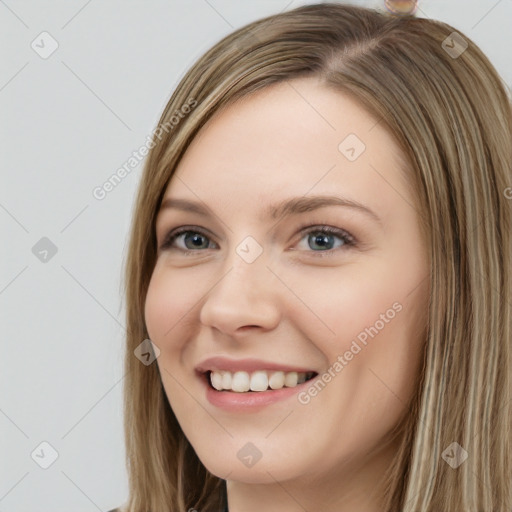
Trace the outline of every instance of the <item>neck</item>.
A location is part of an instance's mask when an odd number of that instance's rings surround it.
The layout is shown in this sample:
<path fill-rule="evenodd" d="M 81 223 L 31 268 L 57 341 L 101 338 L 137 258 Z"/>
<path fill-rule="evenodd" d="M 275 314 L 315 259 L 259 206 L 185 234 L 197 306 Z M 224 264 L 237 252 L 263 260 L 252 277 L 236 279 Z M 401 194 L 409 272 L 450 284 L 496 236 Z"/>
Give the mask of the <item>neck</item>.
<path fill-rule="evenodd" d="M 327 472 L 310 474 L 299 478 L 262 484 L 252 484 L 227 479 L 227 492 L 229 512 L 259 512 L 263 509 L 267 512 L 301 512 L 319 510 L 323 512 L 383 512 L 383 487 L 386 471 L 390 468 L 398 446 L 396 440 L 357 465 L 352 459 Z"/>

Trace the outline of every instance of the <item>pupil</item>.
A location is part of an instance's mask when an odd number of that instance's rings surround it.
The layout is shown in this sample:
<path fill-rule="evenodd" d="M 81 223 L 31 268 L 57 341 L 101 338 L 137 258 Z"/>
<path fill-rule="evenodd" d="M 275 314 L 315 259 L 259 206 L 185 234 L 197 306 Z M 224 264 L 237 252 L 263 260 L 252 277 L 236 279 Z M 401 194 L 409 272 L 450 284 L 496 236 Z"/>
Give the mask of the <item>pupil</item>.
<path fill-rule="evenodd" d="M 185 245 L 188 239 L 189 242 L 191 240 L 194 247 L 196 248 L 201 246 L 201 239 L 203 238 L 202 235 L 195 233 L 197 234 L 192 234 L 192 236 L 189 235 L 191 234 L 187 234 L 185 237 Z"/>
<path fill-rule="evenodd" d="M 319 244 L 320 246 L 321 247 L 326 248 L 326 244 L 328 246 L 327 249 L 333 248 L 332 247 L 333 243 L 329 243 L 329 238 L 333 238 L 329 235 L 325 234 L 318 234 L 314 235 L 310 235 L 310 241 L 313 240 L 313 242 Z"/>

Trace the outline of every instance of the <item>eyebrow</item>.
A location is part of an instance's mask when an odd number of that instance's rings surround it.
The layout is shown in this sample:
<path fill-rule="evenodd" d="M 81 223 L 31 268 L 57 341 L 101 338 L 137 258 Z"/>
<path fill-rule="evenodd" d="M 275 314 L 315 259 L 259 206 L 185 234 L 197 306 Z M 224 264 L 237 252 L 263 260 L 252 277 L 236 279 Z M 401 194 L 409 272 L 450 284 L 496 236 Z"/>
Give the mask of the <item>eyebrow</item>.
<path fill-rule="evenodd" d="M 313 211 L 320 208 L 330 206 L 339 206 L 353 209 L 365 214 L 381 224 L 381 220 L 374 211 L 357 201 L 336 196 L 303 196 L 289 199 L 275 205 L 272 205 L 265 210 L 264 215 L 273 220 L 282 216 L 298 214 Z M 204 216 L 212 215 L 210 211 L 203 203 L 180 198 L 165 198 L 160 207 L 160 211 L 172 208 L 194 213 Z"/>

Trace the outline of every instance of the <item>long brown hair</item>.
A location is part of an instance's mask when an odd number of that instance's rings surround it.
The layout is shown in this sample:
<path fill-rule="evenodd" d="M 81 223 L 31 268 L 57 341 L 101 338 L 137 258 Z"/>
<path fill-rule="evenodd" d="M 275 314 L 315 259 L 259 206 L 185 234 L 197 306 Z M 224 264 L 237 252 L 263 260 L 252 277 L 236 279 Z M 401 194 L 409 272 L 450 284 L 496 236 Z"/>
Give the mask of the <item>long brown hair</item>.
<path fill-rule="evenodd" d="M 134 349 L 148 336 L 144 318 L 145 299 L 156 256 L 155 219 L 164 191 L 187 147 L 206 121 L 228 104 L 270 85 L 300 77 L 315 76 L 333 90 L 349 95 L 388 129 L 403 152 L 404 171 L 415 193 L 417 210 L 430 252 L 431 280 L 425 355 L 417 391 L 401 431 L 402 444 L 385 478 L 388 499 L 381 510 L 415 512 L 512 511 L 511 380 L 512 201 L 507 193 L 512 185 L 512 109 L 506 88 L 493 66 L 473 41 L 443 22 L 409 16 L 401 17 L 360 7 L 325 3 L 304 6 L 253 22 L 222 39 L 193 65 L 174 91 L 158 123 L 154 145 L 147 158 L 138 191 L 125 270 L 127 325 L 127 347 L 125 363 L 125 432 L 130 495 L 125 507 L 128 512 L 185 512 L 192 507 L 201 511 L 220 511 L 225 504 L 225 482 L 206 470 L 183 434 L 166 397 L 156 363 L 146 366 L 134 356 Z M 456 441 L 468 454 L 467 460 L 456 469 L 446 462 L 442 453 Z"/>

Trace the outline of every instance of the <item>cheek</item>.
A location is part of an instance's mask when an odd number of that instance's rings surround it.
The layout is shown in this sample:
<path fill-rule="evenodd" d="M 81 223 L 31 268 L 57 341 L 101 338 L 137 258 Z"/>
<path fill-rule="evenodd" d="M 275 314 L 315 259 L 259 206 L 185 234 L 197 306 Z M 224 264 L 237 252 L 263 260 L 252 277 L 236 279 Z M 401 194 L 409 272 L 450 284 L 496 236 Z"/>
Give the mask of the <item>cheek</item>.
<path fill-rule="evenodd" d="M 294 313 L 294 318 L 301 316 L 304 320 L 303 327 L 308 333 L 309 338 L 318 341 L 319 337 L 329 341 L 330 353 L 333 349 L 337 353 L 359 335 L 364 338 L 365 329 L 377 323 L 381 326 L 380 314 L 393 318 L 397 315 L 393 305 L 397 302 L 401 303 L 407 292 L 403 293 L 399 284 L 387 277 L 393 274 L 384 263 L 374 260 L 365 265 L 341 267 L 324 274 L 311 274 L 308 278 L 303 275 L 292 286 L 309 311 L 298 305 Z"/>
<path fill-rule="evenodd" d="M 428 303 L 427 280 L 422 282 L 425 278 L 425 270 L 419 260 L 411 262 L 414 258 L 404 258 L 396 253 L 369 259 L 364 265 L 347 266 L 319 279 L 319 275 L 296 284 L 304 303 L 316 314 L 317 320 L 313 322 L 303 321 L 302 326 L 310 339 L 314 340 L 325 355 L 329 366 L 344 355 L 342 366 L 338 364 L 336 374 L 349 374 L 368 371 L 369 366 L 391 385 L 396 384 L 396 389 L 403 389 L 404 383 L 409 385 L 417 370 L 426 320 L 424 316 Z M 374 375 L 369 375 L 374 385 L 379 386 L 379 382 Z M 314 318 L 312 314 L 299 316 L 309 319 Z M 293 318 L 298 318 L 298 310 Z M 353 374 L 356 380 L 360 378 Z"/>
<path fill-rule="evenodd" d="M 371 410 L 375 407 L 383 414 L 393 416 L 401 412 L 411 395 L 418 373 L 427 319 L 425 315 L 428 304 L 428 280 L 424 280 L 423 268 L 419 265 L 407 272 L 397 259 L 397 265 L 374 265 L 353 272 L 332 292 L 337 301 L 330 303 L 326 321 L 337 334 L 326 348 L 331 363 L 342 357 L 342 363 L 335 368 L 336 375 L 344 375 L 337 382 L 340 389 L 348 385 L 359 384 L 353 393 L 362 410 Z"/>
<path fill-rule="evenodd" d="M 325 373 L 326 384 L 319 387 L 320 391 L 307 390 L 310 397 L 309 405 L 310 417 L 319 419 L 322 423 L 326 439 L 333 439 L 324 456 L 332 465 L 346 445 L 372 447 L 405 414 L 417 380 L 421 355 L 423 318 L 421 314 L 425 309 L 426 290 L 420 287 L 414 293 L 410 293 L 417 281 L 406 279 L 386 279 L 387 274 L 353 271 L 353 273 L 336 286 L 332 285 L 327 290 L 333 296 L 331 301 L 324 301 L 323 319 L 336 334 L 321 342 L 322 351 L 327 355 L 329 367 Z"/>
<path fill-rule="evenodd" d="M 186 276 L 187 272 L 173 272 L 169 269 L 161 268 L 157 264 L 151 278 L 146 297 L 145 306 L 145 319 L 150 339 L 161 347 L 175 345 L 175 340 L 184 339 L 180 334 L 187 324 L 187 320 L 192 318 L 194 306 L 202 295 L 200 289 L 192 276 Z"/>

